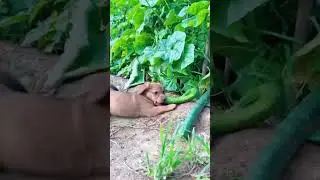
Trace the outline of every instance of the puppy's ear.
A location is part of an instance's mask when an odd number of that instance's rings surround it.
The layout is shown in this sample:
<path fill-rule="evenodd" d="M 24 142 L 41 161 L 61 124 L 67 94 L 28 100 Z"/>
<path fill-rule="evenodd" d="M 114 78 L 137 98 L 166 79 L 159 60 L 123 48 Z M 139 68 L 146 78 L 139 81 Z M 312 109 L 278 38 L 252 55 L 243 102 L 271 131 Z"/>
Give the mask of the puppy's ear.
<path fill-rule="evenodd" d="M 150 88 L 151 84 L 152 83 L 146 82 L 144 84 L 136 86 L 136 93 L 141 95 L 142 94 L 147 90 Z"/>

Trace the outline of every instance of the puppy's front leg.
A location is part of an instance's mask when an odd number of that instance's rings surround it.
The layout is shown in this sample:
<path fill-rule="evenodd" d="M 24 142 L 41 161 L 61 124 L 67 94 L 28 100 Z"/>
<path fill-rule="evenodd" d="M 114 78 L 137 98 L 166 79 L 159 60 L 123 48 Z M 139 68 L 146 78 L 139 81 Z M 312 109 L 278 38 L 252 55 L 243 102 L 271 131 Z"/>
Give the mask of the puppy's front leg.
<path fill-rule="evenodd" d="M 166 112 L 171 111 L 175 109 L 177 105 L 175 104 L 169 104 L 171 105 L 167 105 L 155 106 L 149 109 L 146 109 L 145 113 L 143 114 L 148 117 L 152 117 Z"/>
<path fill-rule="evenodd" d="M 144 93 L 146 90 L 150 88 L 150 83 L 148 82 L 145 83 L 141 85 L 138 85 L 135 90 L 135 93 L 140 95 Z"/>

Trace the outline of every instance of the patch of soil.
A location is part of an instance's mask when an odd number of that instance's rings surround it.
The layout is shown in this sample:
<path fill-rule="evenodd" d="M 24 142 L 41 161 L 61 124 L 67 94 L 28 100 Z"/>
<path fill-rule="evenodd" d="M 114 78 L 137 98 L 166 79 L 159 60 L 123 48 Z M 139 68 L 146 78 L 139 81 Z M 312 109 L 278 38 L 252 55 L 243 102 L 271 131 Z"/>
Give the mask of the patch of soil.
<path fill-rule="evenodd" d="M 110 178 L 114 180 L 122 180 L 127 179 L 143 180 L 148 179 L 145 173 L 145 153 L 148 152 L 150 160 L 154 161 L 158 158 L 158 154 L 160 146 L 159 128 L 161 124 L 165 124 L 169 121 L 172 121 L 174 125 L 184 120 L 188 115 L 195 103 L 186 103 L 178 106 L 174 111 L 168 112 L 158 116 L 150 118 L 138 118 L 130 119 L 115 117 L 111 117 L 110 126 L 110 162 Z M 195 130 L 199 133 L 209 136 L 210 124 L 210 112 L 209 108 L 205 108 L 200 117 Z M 111 76 L 110 78 L 110 82 L 121 90 L 122 90 L 127 80 L 119 77 Z M 184 178 L 190 179 L 190 177 L 186 177 Z"/>
<path fill-rule="evenodd" d="M 215 146 L 213 150 L 212 172 L 211 177 L 216 180 L 234 180 L 238 179 L 246 174 L 248 170 L 248 166 L 254 161 L 260 150 L 262 148 L 268 143 L 273 134 L 274 130 L 270 129 L 249 129 L 227 135 L 219 139 L 215 142 Z M 283 180 L 300 180 L 304 179 L 309 180 L 320 180 L 320 146 L 306 143 L 298 153 L 292 162 Z"/>

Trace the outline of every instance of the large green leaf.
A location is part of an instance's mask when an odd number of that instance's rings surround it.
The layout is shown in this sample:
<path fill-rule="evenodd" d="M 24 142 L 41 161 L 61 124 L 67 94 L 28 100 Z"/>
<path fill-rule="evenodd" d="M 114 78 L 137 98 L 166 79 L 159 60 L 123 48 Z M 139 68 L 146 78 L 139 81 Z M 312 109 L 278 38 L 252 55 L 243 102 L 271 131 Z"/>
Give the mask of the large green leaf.
<path fill-rule="evenodd" d="M 268 1 L 269 0 L 232 0 L 231 2 L 230 0 L 230 5 L 228 9 L 228 20 L 227 18 L 228 25 L 230 25 L 235 22 L 239 20 L 245 16 L 256 8 L 262 5 Z"/>
<path fill-rule="evenodd" d="M 10 12 L 11 15 L 15 15 L 17 13 L 22 11 L 26 11 L 32 8 L 33 5 L 39 1 L 41 0 L 8 0 L 8 3 L 9 1 L 11 7 Z"/>
<path fill-rule="evenodd" d="M 216 16 L 212 16 L 212 22 L 215 26 L 219 26 L 223 28 L 224 28 L 228 26 L 241 19 L 249 13 L 258 7 L 269 1 L 270 0 L 214 0 L 212 5 L 214 10 L 214 14 L 218 14 Z"/>
<path fill-rule="evenodd" d="M 100 31 L 100 8 L 89 1 L 85 0 L 78 0 L 75 5 L 79 8 L 75 8 L 72 14 L 72 22 L 73 26 L 70 33 L 70 38 L 67 40 L 64 53 L 60 57 L 60 59 L 54 67 L 47 72 L 48 79 L 43 86 L 41 90 L 42 92 L 47 93 L 51 92 L 58 86 L 63 82 L 65 73 L 76 70 L 84 68 L 89 69 L 82 73 L 78 73 L 78 76 L 84 75 L 97 69 L 108 69 L 108 63 L 105 58 L 106 54 L 106 48 L 107 44 L 105 32 Z"/>
<path fill-rule="evenodd" d="M 148 6 L 152 7 L 156 5 L 158 1 L 159 0 L 140 0 L 140 4 L 145 5 L 143 6 Z"/>
<path fill-rule="evenodd" d="M 0 24 L 0 30 L 8 29 L 12 26 L 17 24 L 26 23 L 27 17 L 28 19 L 28 14 L 25 12 L 20 12 L 13 16 L 7 17 L 3 19 L 1 19 Z"/>
<path fill-rule="evenodd" d="M 296 74 L 300 80 L 307 80 L 312 88 L 319 87 L 320 87 L 320 63 L 319 59 L 320 55 L 320 32 L 316 37 L 306 44 L 300 49 L 296 52 L 294 56 L 296 60 L 295 64 Z"/>
<path fill-rule="evenodd" d="M 153 48 L 150 46 L 149 46 L 144 49 L 144 53 L 142 57 L 145 60 L 149 61 L 151 66 L 156 67 L 161 65 L 162 61 L 160 57 L 155 57 L 154 54 Z"/>
<path fill-rule="evenodd" d="M 200 2 L 195 2 L 191 4 L 187 11 L 189 14 L 194 15 L 198 14 L 201 11 L 205 9 L 209 9 L 208 8 L 210 4 L 210 1 L 198 1 Z"/>
<path fill-rule="evenodd" d="M 1 17 L 3 15 L 8 15 L 10 11 L 10 6 L 9 2 L 8 2 L 4 0 L 0 0 L 0 13 Z"/>
<path fill-rule="evenodd" d="M 228 38 L 231 38 L 241 43 L 247 43 L 249 41 L 244 33 L 243 28 L 244 30 L 244 26 L 241 22 L 237 22 L 231 25 L 227 28 L 222 28 L 219 26 L 212 25 L 211 29 L 215 32 L 224 36 Z"/>
<path fill-rule="evenodd" d="M 145 7 L 141 7 L 138 3 L 138 5 L 134 6 L 130 12 L 128 13 L 127 18 L 129 21 L 129 22 L 133 24 L 136 30 L 141 26 L 144 21 L 145 11 L 146 13 L 146 9 Z"/>
<path fill-rule="evenodd" d="M 194 44 L 188 44 L 185 49 L 184 53 L 180 61 L 181 61 L 181 64 L 180 69 L 184 69 L 188 66 L 194 62 L 195 54 L 195 48 Z"/>
<path fill-rule="evenodd" d="M 184 28 L 191 27 L 197 27 L 201 25 L 205 20 L 209 12 L 207 9 L 204 9 L 202 10 L 195 16 L 185 19 L 181 22 L 181 26 Z"/>
<path fill-rule="evenodd" d="M 155 57 L 160 57 L 164 60 L 170 63 L 172 63 L 175 61 L 179 60 L 181 56 L 184 49 L 185 44 L 186 34 L 183 32 L 177 31 L 170 35 L 169 35 L 167 39 L 164 39 L 160 41 L 156 49 L 158 50 L 155 53 Z"/>
<path fill-rule="evenodd" d="M 194 27 L 198 27 L 200 25 L 205 21 L 206 17 L 208 17 L 209 11 L 208 9 L 204 9 L 200 11 L 198 11 L 200 12 L 196 14 L 196 18 L 197 20 L 195 25 L 194 26 Z"/>
<path fill-rule="evenodd" d="M 133 61 L 131 75 L 130 73 L 130 77 L 125 86 L 125 89 L 129 88 L 129 87 L 143 83 L 144 83 L 144 79 L 145 73 L 144 71 L 141 71 L 141 69 L 138 59 L 134 59 Z"/>
<path fill-rule="evenodd" d="M 160 76 L 160 81 L 162 85 L 164 85 L 165 90 L 171 92 L 177 92 L 179 88 L 177 81 L 177 79 L 173 77 L 172 78 L 168 78 L 166 77 Z"/>
<path fill-rule="evenodd" d="M 172 25 L 180 21 L 180 17 L 177 15 L 176 14 L 174 10 L 170 10 L 166 18 L 166 21 L 163 23 L 167 26 Z"/>
<path fill-rule="evenodd" d="M 126 46 L 127 48 L 129 44 L 131 45 L 133 41 L 134 37 L 134 34 L 133 36 L 129 35 L 125 35 L 125 34 L 123 35 L 119 38 L 115 40 L 114 41 L 114 42 L 111 47 L 111 53 L 115 56 L 113 57 L 117 57 L 121 52 L 122 54 L 120 55 L 125 56 L 127 55 L 127 52 L 122 52 L 125 51 L 126 51 Z"/>
<path fill-rule="evenodd" d="M 243 43 L 238 41 L 233 38 L 226 37 L 219 33 L 217 33 L 213 30 L 212 29 L 211 37 L 213 41 L 212 40 L 211 50 L 212 54 L 216 54 L 224 56 L 229 57 L 232 62 L 232 67 L 237 71 L 239 71 L 246 66 L 252 62 L 254 58 L 258 56 L 260 53 L 261 48 L 257 46 L 257 44 L 249 42 L 247 43 Z"/>
<path fill-rule="evenodd" d="M 185 16 L 189 7 L 190 6 L 184 6 L 180 11 L 178 14 L 179 17 L 181 17 Z"/>
<path fill-rule="evenodd" d="M 5 39 L 8 37 L 10 37 L 11 41 L 13 39 L 17 40 L 24 36 L 24 34 L 28 27 L 28 22 L 27 24 L 28 18 L 28 13 L 24 11 L 16 14 L 17 15 L 7 17 L 0 20 L 0 39 Z"/>
<path fill-rule="evenodd" d="M 49 18 L 49 19 L 43 22 L 38 23 L 37 27 L 29 31 L 24 38 L 24 39 L 20 45 L 24 47 L 31 46 L 31 44 L 39 40 L 50 31 L 50 26 L 52 22 L 52 19 Z"/>
<path fill-rule="evenodd" d="M 45 13 L 52 8 L 53 2 L 53 0 L 47 0 L 45 1 L 38 1 L 31 9 L 29 19 L 29 24 L 32 25 L 38 20 L 42 20 L 47 17 L 48 13 Z"/>
<path fill-rule="evenodd" d="M 139 34 L 135 36 L 134 46 L 136 53 L 141 54 L 146 46 L 151 45 L 153 41 L 152 42 L 152 38 L 151 34 L 143 32 L 144 33 Z"/>

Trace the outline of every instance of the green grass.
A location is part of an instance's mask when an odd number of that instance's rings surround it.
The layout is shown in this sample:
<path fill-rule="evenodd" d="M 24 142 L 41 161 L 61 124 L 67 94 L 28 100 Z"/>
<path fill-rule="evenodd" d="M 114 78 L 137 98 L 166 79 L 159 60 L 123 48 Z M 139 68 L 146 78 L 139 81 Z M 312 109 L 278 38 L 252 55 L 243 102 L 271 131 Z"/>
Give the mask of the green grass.
<path fill-rule="evenodd" d="M 146 153 L 147 175 L 155 180 L 166 179 L 172 177 L 172 174 L 176 172 L 176 170 L 186 164 L 203 168 L 201 171 L 197 172 L 197 174 L 189 174 L 197 179 L 210 179 L 209 169 L 210 171 L 210 145 L 208 140 L 196 134 L 194 130 L 192 132 L 192 136 L 188 141 L 181 137 L 178 133 L 181 126 L 180 125 L 175 129 L 174 133 L 170 136 L 170 132 L 172 132 L 173 128 L 170 122 L 165 129 L 161 124 L 160 129 L 160 133 L 161 147 L 159 153 L 159 158 L 157 162 L 151 163 L 149 158 L 148 153 Z"/>

